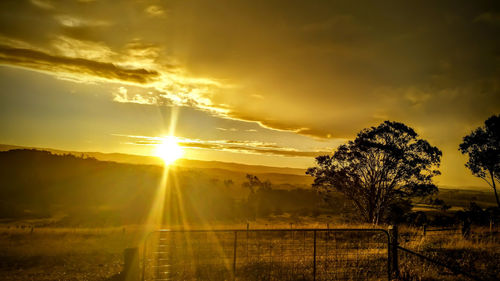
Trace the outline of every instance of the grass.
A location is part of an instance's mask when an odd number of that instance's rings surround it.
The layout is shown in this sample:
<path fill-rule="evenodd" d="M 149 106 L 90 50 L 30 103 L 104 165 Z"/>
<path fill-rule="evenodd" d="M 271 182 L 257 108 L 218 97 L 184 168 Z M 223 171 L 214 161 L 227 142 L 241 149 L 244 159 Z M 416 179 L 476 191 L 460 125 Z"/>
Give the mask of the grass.
<path fill-rule="evenodd" d="M 400 229 L 401 236 L 400 242 L 402 247 L 415 251 L 433 259 L 466 272 L 483 280 L 500 280 L 500 269 L 497 264 L 500 259 L 500 236 L 498 231 L 491 231 L 485 227 L 476 227 L 472 228 L 471 236 L 467 238 L 463 237 L 460 230 L 438 231 L 433 231 L 429 232 L 424 236 L 421 229 L 407 227 Z M 454 275 L 450 270 L 434 264 L 400 251 L 400 263 L 403 280 L 470 280 L 462 275 Z"/>
<path fill-rule="evenodd" d="M 138 230 L 134 228 L 129 229 L 117 228 L 80 229 L 74 228 L 35 228 L 32 234 L 30 229 L 5 228 L 0 230 L 0 280 L 105 280 L 119 273 L 122 269 L 122 256 L 124 248 L 137 244 Z"/>

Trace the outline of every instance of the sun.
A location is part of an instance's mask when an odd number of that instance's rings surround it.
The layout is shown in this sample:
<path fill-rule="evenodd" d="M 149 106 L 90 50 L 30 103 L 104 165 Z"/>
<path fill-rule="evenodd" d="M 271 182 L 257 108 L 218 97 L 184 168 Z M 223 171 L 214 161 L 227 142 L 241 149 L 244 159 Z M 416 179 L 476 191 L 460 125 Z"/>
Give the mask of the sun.
<path fill-rule="evenodd" d="M 166 165 L 169 165 L 175 162 L 175 161 L 183 156 L 184 152 L 182 148 L 178 143 L 177 137 L 173 136 L 167 136 L 163 138 L 161 143 L 156 146 L 156 148 L 155 155 L 159 157 L 163 160 Z"/>

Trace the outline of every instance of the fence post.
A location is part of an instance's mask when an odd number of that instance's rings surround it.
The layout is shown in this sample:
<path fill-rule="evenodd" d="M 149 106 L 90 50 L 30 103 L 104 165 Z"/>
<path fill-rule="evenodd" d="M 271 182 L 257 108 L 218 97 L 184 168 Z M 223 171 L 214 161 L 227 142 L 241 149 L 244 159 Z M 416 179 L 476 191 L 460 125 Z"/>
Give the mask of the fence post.
<path fill-rule="evenodd" d="M 145 279 L 146 269 L 146 265 L 147 257 L 146 259 L 147 253 L 147 248 L 148 238 L 147 236 L 144 242 L 143 241 L 142 258 L 142 269 L 141 280 L 144 281 Z"/>
<path fill-rule="evenodd" d="M 427 228 L 427 224 L 424 224 L 423 227 L 423 236 L 426 236 Z"/>
<path fill-rule="evenodd" d="M 249 223 L 247 223 L 246 236 L 246 258 L 248 262 L 248 254 L 249 244 L 248 246 L 249 240 Z"/>
<path fill-rule="evenodd" d="M 124 251 L 124 270 L 123 272 L 124 276 L 124 280 L 129 281 L 139 281 L 139 265 L 138 248 L 126 248 Z"/>
<path fill-rule="evenodd" d="M 234 241 L 233 258 L 233 280 L 237 279 L 236 278 L 236 267 L 237 249 L 237 231 L 234 231 Z"/>
<path fill-rule="evenodd" d="M 318 231 L 314 230 L 313 233 L 313 265 L 313 280 L 316 281 L 316 232 Z"/>
<path fill-rule="evenodd" d="M 494 223 L 493 218 L 490 218 L 489 223 L 489 228 L 490 236 L 493 237 L 493 225 Z"/>
<path fill-rule="evenodd" d="M 388 227 L 390 228 L 389 229 L 391 241 L 391 247 L 392 267 L 392 274 L 395 279 L 399 278 L 399 274 L 398 253 L 398 229 L 397 225 L 392 225 Z"/>

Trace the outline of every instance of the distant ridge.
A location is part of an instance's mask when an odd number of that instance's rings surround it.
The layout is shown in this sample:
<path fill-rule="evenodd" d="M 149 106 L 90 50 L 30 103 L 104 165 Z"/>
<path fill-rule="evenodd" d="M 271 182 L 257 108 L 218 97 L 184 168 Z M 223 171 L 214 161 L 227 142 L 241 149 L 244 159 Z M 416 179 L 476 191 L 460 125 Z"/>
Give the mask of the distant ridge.
<path fill-rule="evenodd" d="M 260 165 L 251 165 L 236 163 L 217 161 L 209 161 L 186 159 L 180 159 L 175 162 L 174 166 L 185 168 L 201 169 L 208 170 L 212 173 L 222 175 L 226 172 L 222 171 L 239 173 L 243 176 L 246 174 L 254 174 L 265 179 L 271 179 L 275 182 L 281 183 L 290 181 L 310 185 L 313 181 L 311 177 L 305 175 L 305 169 L 282 167 L 276 167 Z M 159 157 L 119 153 L 86 152 L 62 150 L 49 148 L 32 147 L 4 144 L 0 144 L 0 151 L 5 151 L 15 149 L 33 149 L 45 151 L 60 155 L 65 154 L 70 154 L 80 156 L 82 155 L 95 158 L 101 161 L 107 161 L 121 163 L 147 165 L 162 165 L 162 161 Z M 478 192 L 489 192 L 492 190 L 488 187 L 476 186 L 451 186 L 439 185 L 440 190 L 460 190 Z"/>
<path fill-rule="evenodd" d="M 180 159 L 175 162 L 174 166 L 190 168 L 213 169 L 219 169 L 238 172 L 262 174 L 284 174 L 305 176 L 305 169 L 282 167 L 276 167 L 260 165 L 250 165 L 237 163 L 217 161 L 210 161 L 186 159 Z M 162 160 L 158 157 L 138 155 L 131 154 L 117 153 L 87 152 L 61 150 L 49 148 L 31 147 L 4 144 L 0 144 L 0 151 L 6 151 L 16 149 L 33 149 L 45 151 L 48 151 L 54 154 L 70 154 L 80 156 L 84 155 L 90 157 L 96 158 L 97 160 L 134 164 L 157 165 L 162 165 Z"/>

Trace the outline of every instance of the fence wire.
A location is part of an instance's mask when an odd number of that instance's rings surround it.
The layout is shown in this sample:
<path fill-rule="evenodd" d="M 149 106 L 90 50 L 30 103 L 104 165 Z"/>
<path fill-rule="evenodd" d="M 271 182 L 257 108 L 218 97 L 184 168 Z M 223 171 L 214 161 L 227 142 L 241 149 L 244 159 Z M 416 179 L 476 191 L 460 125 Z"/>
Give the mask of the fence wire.
<path fill-rule="evenodd" d="M 346 229 L 296 229 L 276 230 L 267 230 L 168 231 L 158 231 L 153 233 L 146 242 L 144 249 L 143 266 L 143 280 L 388 280 L 390 272 L 388 258 L 389 253 L 388 249 L 389 243 L 387 231 L 377 229 L 350 230 Z"/>
<path fill-rule="evenodd" d="M 457 280 L 475 280 L 450 269 L 449 267 L 457 267 L 457 265 L 442 261 L 441 260 L 439 255 L 435 255 L 427 252 L 425 256 L 432 260 L 428 260 L 414 254 L 400 249 L 398 252 L 400 275 L 401 279 L 410 281 L 417 280 L 450 280 L 448 281 Z M 446 264 L 446 266 L 441 265 L 439 263 Z"/>
<path fill-rule="evenodd" d="M 418 228 L 408 228 L 400 231 L 400 244 L 409 249 L 417 249 L 423 245 L 432 245 L 432 248 L 438 250 L 443 248 L 447 245 L 456 243 L 458 241 L 466 240 L 476 244 L 481 243 L 481 248 L 498 248 L 497 244 L 500 240 L 500 231 L 497 229 L 491 229 L 489 230 L 472 228 L 467 231 L 455 226 L 456 227 L 440 228 L 426 228 L 422 227 Z"/>

